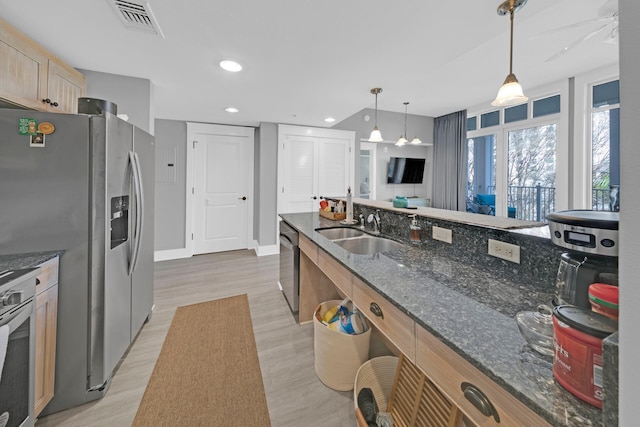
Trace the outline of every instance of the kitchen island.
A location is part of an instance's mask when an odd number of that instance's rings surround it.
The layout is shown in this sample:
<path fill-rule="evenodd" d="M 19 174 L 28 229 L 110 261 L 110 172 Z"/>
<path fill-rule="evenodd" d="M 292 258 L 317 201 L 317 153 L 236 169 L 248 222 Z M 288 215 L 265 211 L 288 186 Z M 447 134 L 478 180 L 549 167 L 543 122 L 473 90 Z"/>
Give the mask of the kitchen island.
<path fill-rule="evenodd" d="M 402 249 L 370 255 L 357 255 L 347 251 L 314 230 L 318 228 L 341 226 L 338 222 L 328 220 L 314 213 L 281 214 L 282 219 L 367 286 L 415 322 L 416 330 L 421 328 L 551 425 L 564 426 L 602 426 L 602 411 L 579 400 L 555 382 L 551 371 L 552 360 L 539 355 L 530 348 L 518 330 L 514 314 L 520 311 L 535 309 L 538 304 L 548 302 L 551 297 L 551 290 L 495 275 L 491 269 L 482 269 L 471 263 L 466 263 L 447 256 L 441 251 L 431 251 L 422 246 L 414 246 L 406 242 Z M 421 346 L 418 342 L 416 353 L 418 360 Z"/>

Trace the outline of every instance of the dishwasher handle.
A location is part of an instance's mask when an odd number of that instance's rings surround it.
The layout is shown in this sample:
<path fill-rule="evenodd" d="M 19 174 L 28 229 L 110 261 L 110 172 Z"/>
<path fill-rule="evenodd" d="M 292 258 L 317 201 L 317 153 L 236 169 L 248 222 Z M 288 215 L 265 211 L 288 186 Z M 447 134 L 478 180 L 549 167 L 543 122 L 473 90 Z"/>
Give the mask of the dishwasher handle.
<path fill-rule="evenodd" d="M 280 244 L 286 248 L 290 250 L 293 250 L 295 245 L 294 244 L 290 238 L 288 236 L 281 234 L 280 237 Z"/>

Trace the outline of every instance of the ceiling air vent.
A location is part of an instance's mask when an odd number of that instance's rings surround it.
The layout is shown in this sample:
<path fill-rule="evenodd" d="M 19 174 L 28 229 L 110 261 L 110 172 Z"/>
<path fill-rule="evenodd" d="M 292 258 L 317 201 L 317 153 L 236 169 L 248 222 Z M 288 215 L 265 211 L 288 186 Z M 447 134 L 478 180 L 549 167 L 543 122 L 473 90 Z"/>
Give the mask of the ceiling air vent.
<path fill-rule="evenodd" d="M 163 38 L 165 38 L 151 10 L 149 3 L 145 2 L 135 3 L 137 2 L 118 0 L 108 0 L 115 9 L 119 17 L 126 27 L 130 29 L 140 30 L 146 32 L 158 35 Z"/>

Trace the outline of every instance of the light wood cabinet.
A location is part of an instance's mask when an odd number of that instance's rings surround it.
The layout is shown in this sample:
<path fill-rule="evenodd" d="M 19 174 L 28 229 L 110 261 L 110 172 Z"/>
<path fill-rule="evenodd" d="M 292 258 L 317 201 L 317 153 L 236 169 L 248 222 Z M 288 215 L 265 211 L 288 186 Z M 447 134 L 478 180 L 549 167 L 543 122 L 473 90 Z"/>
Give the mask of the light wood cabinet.
<path fill-rule="evenodd" d="M 353 296 L 352 301 L 377 329 L 399 350 L 412 362 L 415 360 L 415 350 L 416 346 L 415 329 L 415 322 L 405 314 L 366 284 L 359 279 L 354 277 L 353 286 Z"/>
<path fill-rule="evenodd" d="M 0 99 L 14 105 L 45 112 L 77 113 L 77 99 L 86 95 L 86 76 L 64 63 L 21 33 L 5 21 L 0 18 Z"/>
<path fill-rule="evenodd" d="M 36 337 L 35 341 L 35 403 L 34 414 L 36 418 L 52 398 L 54 394 L 57 317 L 58 293 L 58 271 L 59 259 L 56 257 L 40 265 L 41 273 L 37 277 L 35 304 Z"/>
<path fill-rule="evenodd" d="M 417 345 L 416 356 L 416 364 L 439 388 L 454 404 L 458 406 L 471 422 L 480 427 L 491 426 L 530 426 L 541 427 L 550 425 L 521 402 L 503 389 L 463 358 L 422 327 L 418 326 L 416 330 Z M 472 401 L 484 406 L 490 414 L 483 414 L 478 406 L 474 405 Z"/>

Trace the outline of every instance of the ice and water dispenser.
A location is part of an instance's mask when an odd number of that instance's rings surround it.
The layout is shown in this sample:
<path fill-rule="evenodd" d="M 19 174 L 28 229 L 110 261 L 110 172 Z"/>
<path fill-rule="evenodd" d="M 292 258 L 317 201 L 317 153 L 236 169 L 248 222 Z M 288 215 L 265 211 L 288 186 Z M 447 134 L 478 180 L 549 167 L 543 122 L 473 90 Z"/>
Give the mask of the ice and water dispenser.
<path fill-rule="evenodd" d="M 128 240 L 129 196 L 119 196 L 111 198 L 110 209 L 111 246 L 112 249 L 120 245 Z"/>

